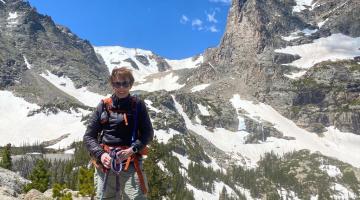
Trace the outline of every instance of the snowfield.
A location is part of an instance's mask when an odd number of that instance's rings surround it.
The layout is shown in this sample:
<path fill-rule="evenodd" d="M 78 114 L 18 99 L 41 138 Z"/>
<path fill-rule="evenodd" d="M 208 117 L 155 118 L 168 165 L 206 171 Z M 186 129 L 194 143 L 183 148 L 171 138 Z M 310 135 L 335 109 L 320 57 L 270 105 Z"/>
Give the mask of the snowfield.
<path fill-rule="evenodd" d="M 107 96 L 103 96 L 93 92 L 88 91 L 86 87 L 81 88 L 77 89 L 75 88 L 74 84 L 70 78 L 66 77 L 59 77 L 55 75 L 48 71 L 47 70 L 47 74 L 41 74 L 42 78 L 43 77 L 59 89 L 68 94 L 72 96 L 84 104 L 88 106 L 95 107 L 99 104 L 100 100 L 105 98 Z"/>
<path fill-rule="evenodd" d="M 328 37 L 316 39 L 312 43 L 296 46 L 289 46 L 285 48 L 275 50 L 275 52 L 282 53 L 286 54 L 299 55 L 301 58 L 285 65 L 290 65 L 295 66 L 299 68 L 307 69 L 311 67 L 317 63 L 328 60 L 334 61 L 338 60 L 347 59 L 352 59 L 356 56 L 360 56 L 360 37 L 354 38 L 341 34 L 334 34 Z"/>
<path fill-rule="evenodd" d="M 54 145 L 54 148 L 65 148 L 74 141 L 81 140 L 86 128 L 81 121 L 83 115 L 84 116 L 90 112 L 79 109 L 80 113 L 73 111 L 71 113 L 61 112 L 57 114 L 51 114 L 47 115 L 43 113 L 36 114 L 32 116 L 28 117 L 29 111 L 40 108 L 38 105 L 29 103 L 18 97 L 15 97 L 11 92 L 0 90 L 0 111 L 0 130 L 1 136 L 0 145 L 3 146 L 10 142 L 13 145 L 18 146 L 26 143 L 31 144 L 38 142 L 46 141 L 58 138 L 66 134 L 70 134 L 68 137 L 56 145 Z"/>

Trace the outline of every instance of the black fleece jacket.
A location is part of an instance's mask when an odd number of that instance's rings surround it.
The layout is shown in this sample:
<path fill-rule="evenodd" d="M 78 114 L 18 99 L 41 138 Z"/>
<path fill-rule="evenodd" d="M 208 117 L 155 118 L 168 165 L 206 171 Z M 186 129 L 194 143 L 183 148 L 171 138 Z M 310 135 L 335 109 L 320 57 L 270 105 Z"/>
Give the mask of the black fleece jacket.
<path fill-rule="evenodd" d="M 138 133 L 135 142 L 131 142 L 134 126 L 134 109 L 130 95 L 125 98 L 120 99 L 114 95 L 111 96 L 113 103 L 113 108 L 122 112 L 117 113 L 113 113 L 108 116 L 108 123 L 101 124 L 101 115 L 106 113 L 106 110 L 102 101 L 98 104 L 96 111 L 93 113 L 84 136 L 83 141 L 91 155 L 100 160 L 101 155 L 105 152 L 101 147 L 97 136 L 102 132 L 101 142 L 110 146 L 134 146 L 141 151 L 153 138 L 154 133 L 150 119 L 144 101 L 138 98 L 138 108 L 137 112 L 138 124 Z M 124 118 L 124 114 L 125 112 L 128 123 L 126 126 Z"/>

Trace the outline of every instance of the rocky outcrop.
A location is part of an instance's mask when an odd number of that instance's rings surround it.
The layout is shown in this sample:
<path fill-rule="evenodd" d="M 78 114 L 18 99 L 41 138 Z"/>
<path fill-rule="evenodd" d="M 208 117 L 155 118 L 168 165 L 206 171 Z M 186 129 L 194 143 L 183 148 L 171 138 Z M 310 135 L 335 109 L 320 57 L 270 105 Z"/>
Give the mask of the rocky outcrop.
<path fill-rule="evenodd" d="M 325 130 L 323 126 L 334 126 L 345 132 L 350 132 L 360 134 L 360 102 L 359 98 L 360 92 L 358 89 L 360 84 L 360 64 L 354 61 L 348 60 L 350 61 L 324 62 L 318 64 L 313 68 L 308 71 L 304 77 L 293 82 L 292 84 L 296 93 L 292 106 L 290 108 L 288 115 L 297 122 L 298 125 L 305 127 L 314 132 L 321 132 Z"/>
<path fill-rule="evenodd" d="M 175 107 L 174 102 L 171 96 L 167 92 L 163 91 L 162 91 L 157 92 L 144 94 L 142 95 L 142 99 L 146 99 L 151 101 L 152 103 L 152 107 L 159 110 L 160 111 L 155 111 L 152 109 L 148 109 L 149 114 L 151 118 L 153 121 L 152 122 L 154 129 L 159 130 L 169 130 L 170 128 L 175 130 L 181 133 L 185 133 L 186 132 L 186 128 L 184 119 L 182 117 L 177 111 Z"/>
<path fill-rule="evenodd" d="M 320 133 L 324 131 L 326 126 L 335 126 L 344 131 L 359 133 L 357 104 L 358 87 L 357 72 L 349 72 L 349 67 L 342 65 L 337 68 L 329 67 L 317 71 L 318 66 L 313 66 L 305 78 L 295 82 L 283 75 L 300 70 L 295 67 L 281 65 L 299 59 L 299 56 L 276 53 L 274 50 L 285 46 L 309 43 L 320 37 L 325 37 L 335 33 L 342 33 L 346 35 L 358 37 L 360 23 L 356 14 L 360 9 L 359 4 L 352 0 L 331 1 L 313 1 L 314 5 L 300 12 L 293 12 L 293 6 L 297 5 L 295 1 L 233 0 L 228 16 L 226 30 L 218 47 L 209 49 L 205 52 L 204 63 L 193 71 L 188 77 L 187 84 L 194 85 L 211 82 L 211 86 L 201 93 L 209 98 L 219 98 L 226 102 L 232 94 L 237 93 L 244 97 L 269 104 L 282 114 L 292 119 L 300 126 L 306 128 L 310 131 Z M 314 30 L 319 29 L 316 33 L 307 36 L 303 34 L 299 39 L 288 41 L 284 40 L 281 36 L 287 36 L 291 33 L 306 28 Z M 299 86 L 299 82 L 310 83 L 305 87 Z M 344 93 L 338 92 L 339 88 L 346 90 Z M 324 22 L 323 26 L 319 26 L 319 22 Z M 333 80 L 326 84 L 325 80 Z M 334 77 L 334 70 L 337 71 Z"/>
<path fill-rule="evenodd" d="M 39 14 L 27 1 L 17 0 L 5 2 L 6 4 L 0 3 L 0 47 L 2 50 L 0 53 L 0 89 L 16 90 L 18 95 L 22 96 L 28 101 L 41 104 L 51 102 L 55 100 L 55 96 L 59 97 L 57 100 L 62 102 L 75 100 L 63 94 L 60 90 L 47 88 L 38 86 L 44 85 L 44 81 L 40 74 L 49 72 L 60 77 L 65 76 L 69 78 L 73 81 L 76 88 L 85 87 L 92 91 L 105 94 L 107 90 L 107 78 L 109 73 L 105 65 L 99 61 L 89 41 L 83 40 L 78 37 L 68 29 L 62 26 L 56 25 L 50 17 Z M 33 95 L 29 92 L 25 91 L 33 91 Z M 48 95 L 49 93 L 54 95 Z"/>
<path fill-rule="evenodd" d="M 30 183 L 30 181 L 22 177 L 16 173 L 6 169 L 2 168 L 0 168 L 0 199 L 18 199 L 23 190 L 23 188 L 26 184 Z"/>

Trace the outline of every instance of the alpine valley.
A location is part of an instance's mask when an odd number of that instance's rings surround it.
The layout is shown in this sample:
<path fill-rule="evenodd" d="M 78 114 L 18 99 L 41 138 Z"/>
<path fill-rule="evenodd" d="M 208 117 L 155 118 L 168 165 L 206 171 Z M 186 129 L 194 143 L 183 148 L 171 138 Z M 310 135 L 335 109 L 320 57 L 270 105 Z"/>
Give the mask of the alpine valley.
<path fill-rule="evenodd" d="M 25 0 L 0 0 L 0 146 L 10 143 L 14 149 L 33 144 L 37 144 L 50 151 L 73 153 L 75 144 L 80 144 L 86 128 L 87 120 L 98 103 L 112 92 L 107 80 L 112 69 L 118 66 L 126 66 L 132 69 L 136 80 L 131 92 L 145 100 L 155 131 L 156 140 L 150 146 L 151 151 L 145 163 L 150 189 L 149 199 L 360 199 L 360 14 L 360 1 L 353 0 L 233 0 L 228 15 L 225 33 L 217 47 L 209 48 L 200 55 L 180 60 L 170 60 L 147 50 L 114 46 L 92 46 L 89 41 L 80 38 L 68 28 L 56 24 L 51 17 L 40 14 Z M 28 174 L 14 168 L 19 174 L 0 168 L 0 199 L 25 199 L 20 188 L 27 183 Z"/>

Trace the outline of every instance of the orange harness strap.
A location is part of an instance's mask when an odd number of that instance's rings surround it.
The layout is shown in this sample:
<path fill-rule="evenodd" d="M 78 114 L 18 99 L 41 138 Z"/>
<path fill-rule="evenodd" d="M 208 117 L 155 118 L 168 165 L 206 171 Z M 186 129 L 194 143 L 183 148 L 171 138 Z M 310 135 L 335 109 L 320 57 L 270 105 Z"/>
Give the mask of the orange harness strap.
<path fill-rule="evenodd" d="M 132 156 L 128 157 L 125 164 L 124 171 L 127 171 L 132 160 L 134 163 L 134 167 L 139 179 L 141 189 L 145 195 L 147 193 L 147 189 L 145 185 L 145 183 L 144 176 L 140 167 L 139 160 L 139 159 L 141 156 L 142 155 L 146 155 L 147 153 L 147 149 L 146 147 L 138 154 L 133 154 Z M 102 148 L 108 153 L 110 152 L 111 148 L 115 148 L 126 149 L 130 147 L 128 146 L 121 146 L 111 147 L 107 145 L 103 144 L 101 144 Z M 100 164 L 94 159 L 92 159 L 92 162 L 97 169 L 101 168 L 101 170 L 105 173 L 110 169 L 105 168 L 102 164 Z"/>

